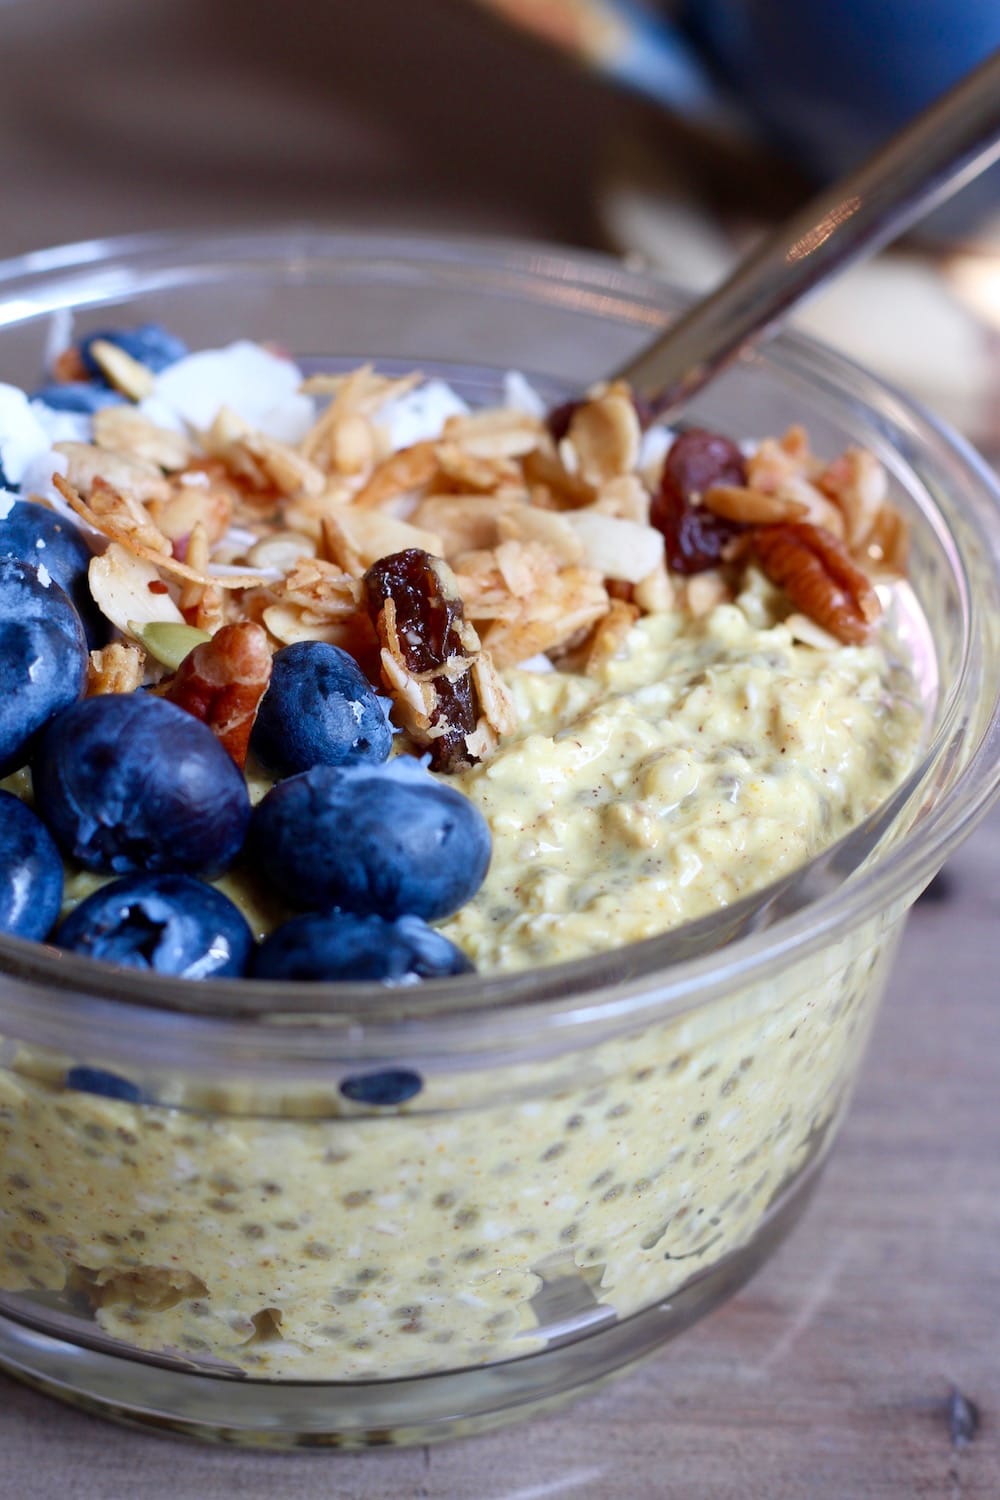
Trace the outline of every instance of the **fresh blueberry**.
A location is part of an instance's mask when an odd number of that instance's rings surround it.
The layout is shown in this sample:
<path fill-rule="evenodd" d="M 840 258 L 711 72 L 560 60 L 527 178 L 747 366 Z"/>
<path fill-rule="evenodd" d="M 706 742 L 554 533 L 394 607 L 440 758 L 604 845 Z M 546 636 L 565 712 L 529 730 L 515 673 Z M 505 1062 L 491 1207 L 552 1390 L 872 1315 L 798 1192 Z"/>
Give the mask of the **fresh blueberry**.
<path fill-rule="evenodd" d="M 42 737 L 33 767 L 36 801 L 63 852 L 90 869 L 119 873 L 218 873 L 230 863 L 242 845 L 249 818 L 249 799 L 243 776 L 206 725 L 173 704 L 138 691 L 131 694 L 95 696 L 78 703 L 55 719 Z"/>
<path fill-rule="evenodd" d="M 407 1069 L 388 1069 L 379 1072 L 349 1077 L 340 1083 L 340 1093 L 354 1102 L 377 1106 L 394 1106 L 405 1102 L 419 1094 L 424 1086 L 419 1074 Z"/>
<path fill-rule="evenodd" d="M 84 1066 L 77 1066 L 68 1070 L 65 1079 L 65 1087 L 82 1092 L 94 1094 L 102 1097 L 136 1103 L 143 1101 L 143 1091 L 136 1085 L 128 1080 L 108 1071 Z"/>
<path fill-rule="evenodd" d="M 0 791 L 0 931 L 36 941 L 44 941 L 57 919 L 61 906 L 63 886 L 63 866 L 60 854 L 46 827 L 22 801 L 7 791 Z"/>
<path fill-rule="evenodd" d="M 265 766 L 284 777 L 308 770 L 317 765 L 338 765 L 361 762 L 381 763 L 387 759 L 392 745 L 392 731 L 376 694 L 350 654 L 329 643 L 303 641 L 280 649 L 274 656 L 269 687 L 261 703 L 253 732 L 252 748 Z"/>
<path fill-rule="evenodd" d="M 59 586 L 68 594 L 81 618 L 90 647 L 95 650 L 107 643 L 108 636 L 107 623 L 95 604 L 89 588 L 88 571 L 92 554 L 79 529 L 46 506 L 30 500 L 17 500 L 0 521 L 0 556 L 16 557 L 38 568 L 43 566 Z"/>
<path fill-rule="evenodd" d="M 390 921 L 377 916 L 337 911 L 326 913 L 309 913 L 290 920 L 270 934 L 257 951 L 253 972 L 257 978 L 317 981 L 370 981 L 388 984 L 406 984 L 429 978 L 447 977 L 472 972 L 473 966 L 462 951 L 416 916 L 402 916 Z"/>
<path fill-rule="evenodd" d="M 82 623 L 67 594 L 42 570 L 12 557 L 0 557 L 0 776 L 20 767 L 27 760 L 36 736 L 48 720 L 79 698 L 86 683 L 88 653 Z"/>
<path fill-rule="evenodd" d="M 243 975 L 254 944 L 250 928 L 235 904 L 213 887 L 188 875 L 133 875 L 111 882 L 82 901 L 63 922 L 55 936 L 57 946 L 125 967 L 197 979 Z"/>
<path fill-rule="evenodd" d="M 251 853 L 259 870 L 293 906 L 324 911 L 332 907 L 391 918 L 409 913 L 431 921 L 450 915 L 472 897 L 484 879 L 491 855 L 491 839 L 485 819 L 467 798 L 440 783 L 413 758 L 401 756 L 383 766 L 321 766 L 277 784 L 255 809 L 251 826 Z"/>
<path fill-rule="evenodd" d="M 31 399 L 36 400 L 53 410 L 90 415 L 105 407 L 126 404 L 126 398 L 108 386 L 94 382 L 52 382 L 39 388 L 32 393 Z"/>
<path fill-rule="evenodd" d="M 103 373 L 90 350 L 95 341 L 102 341 L 116 346 L 156 374 L 186 356 L 189 351 L 186 344 L 159 324 L 151 322 L 128 329 L 114 329 L 97 331 L 80 340 L 77 346 L 85 367 L 94 377 L 103 378 Z"/>

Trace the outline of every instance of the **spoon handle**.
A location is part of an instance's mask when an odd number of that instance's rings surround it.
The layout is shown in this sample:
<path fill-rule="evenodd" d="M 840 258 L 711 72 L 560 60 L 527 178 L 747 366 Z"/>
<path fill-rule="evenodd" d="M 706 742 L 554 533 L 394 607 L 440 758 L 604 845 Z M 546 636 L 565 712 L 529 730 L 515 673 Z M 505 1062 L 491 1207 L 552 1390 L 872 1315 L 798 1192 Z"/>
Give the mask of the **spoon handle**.
<path fill-rule="evenodd" d="M 662 416 L 676 409 L 750 345 L 771 336 L 788 313 L 850 264 L 874 253 L 986 169 L 1000 154 L 1000 54 L 998 50 L 852 172 L 809 201 L 742 259 L 726 280 L 676 321 L 659 338 L 617 372 Z"/>

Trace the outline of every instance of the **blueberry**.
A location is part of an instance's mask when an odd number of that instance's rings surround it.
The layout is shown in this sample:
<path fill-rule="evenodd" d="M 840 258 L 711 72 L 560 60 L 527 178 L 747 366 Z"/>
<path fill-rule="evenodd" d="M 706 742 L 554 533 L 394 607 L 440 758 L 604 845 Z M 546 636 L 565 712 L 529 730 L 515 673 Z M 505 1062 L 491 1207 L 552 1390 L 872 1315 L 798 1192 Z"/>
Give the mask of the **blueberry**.
<path fill-rule="evenodd" d="M 58 917 L 61 905 L 63 886 L 63 865 L 59 852 L 46 827 L 24 803 L 7 791 L 0 791 L 0 931 L 37 941 L 45 939 Z"/>
<path fill-rule="evenodd" d="M 358 1103 L 379 1106 L 392 1106 L 406 1102 L 421 1092 L 423 1085 L 420 1075 L 408 1069 L 388 1069 L 380 1072 L 354 1076 L 341 1081 L 340 1092 L 347 1098 Z"/>
<path fill-rule="evenodd" d="M 197 979 L 243 975 L 254 943 L 250 928 L 234 903 L 213 887 L 188 875 L 133 875 L 111 882 L 82 901 L 63 922 L 55 936 L 57 946 L 125 967 Z"/>
<path fill-rule="evenodd" d="M 0 491 L 5 490 L 9 492 L 13 492 L 17 490 L 19 486 L 14 485 L 7 475 L 3 465 L 2 458 L 0 458 Z"/>
<path fill-rule="evenodd" d="M 68 1070 L 64 1082 L 67 1088 L 108 1098 L 137 1103 L 143 1100 L 142 1090 L 136 1085 L 128 1080 L 108 1071 L 84 1066 L 77 1066 Z"/>
<path fill-rule="evenodd" d="M 126 404 L 126 398 L 106 385 L 89 382 L 53 382 L 40 387 L 32 393 L 31 399 L 39 401 L 52 410 L 90 415 L 105 407 Z"/>
<path fill-rule="evenodd" d="M 79 529 L 46 506 L 30 500 L 18 500 L 0 521 L 0 556 L 16 557 L 37 567 L 43 566 L 55 581 L 69 596 L 82 620 L 89 644 L 93 650 L 107 643 L 108 636 L 107 623 L 96 606 L 89 588 L 88 571 L 92 553 Z"/>
<path fill-rule="evenodd" d="M 377 916 L 335 911 L 327 913 L 309 913 L 292 919 L 270 934 L 257 951 L 253 971 L 257 978 L 320 981 L 369 981 L 391 984 L 412 983 L 425 978 L 447 977 L 472 972 L 473 966 L 462 951 L 416 916 L 403 916 L 390 921 Z"/>
<path fill-rule="evenodd" d="M 67 594 L 43 571 L 12 557 L 0 557 L 0 776 L 20 767 L 28 758 L 36 735 L 52 717 L 79 698 L 85 688 L 88 656 L 82 623 Z"/>
<path fill-rule="evenodd" d="M 480 812 L 462 794 L 441 784 L 413 758 L 401 756 L 383 766 L 320 766 L 276 785 L 255 809 L 251 826 L 251 852 L 259 870 L 293 906 L 319 910 L 334 907 L 391 918 L 409 913 L 431 921 L 450 915 L 472 897 L 485 876 L 491 853 L 490 831 Z"/>
<path fill-rule="evenodd" d="M 218 873 L 230 863 L 242 845 L 249 818 L 249 800 L 244 778 L 210 730 L 193 716 L 162 699 L 140 692 L 89 698 L 60 714 L 41 739 L 33 770 L 36 799 L 62 851 L 90 869 L 119 873 Z"/>
<path fill-rule="evenodd" d="M 103 373 L 91 352 L 92 343 L 99 340 L 116 346 L 157 374 L 189 353 L 186 343 L 159 324 L 151 322 L 128 329 L 99 330 L 78 341 L 77 347 L 86 368 L 94 377 L 103 378 Z"/>
<path fill-rule="evenodd" d="M 375 692 L 351 655 L 331 644 L 304 641 L 280 649 L 274 656 L 269 687 L 261 703 L 253 732 L 252 747 L 264 765 L 282 776 L 310 770 L 313 766 L 386 761 L 392 745 L 392 732 Z"/>

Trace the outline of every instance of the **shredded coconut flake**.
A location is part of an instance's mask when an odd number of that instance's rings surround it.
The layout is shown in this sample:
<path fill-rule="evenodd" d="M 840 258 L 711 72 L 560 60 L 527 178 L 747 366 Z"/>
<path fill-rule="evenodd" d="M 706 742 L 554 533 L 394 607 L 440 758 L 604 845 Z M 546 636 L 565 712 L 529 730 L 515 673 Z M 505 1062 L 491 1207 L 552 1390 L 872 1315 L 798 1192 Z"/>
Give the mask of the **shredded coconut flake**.
<path fill-rule="evenodd" d="M 303 375 L 292 361 L 277 356 L 249 341 L 239 341 L 223 349 L 201 351 L 172 364 L 158 376 L 152 396 L 140 403 L 139 409 L 157 424 L 177 426 L 178 420 L 199 429 L 209 428 L 222 405 L 231 408 L 251 427 L 285 443 L 298 444 L 315 420 L 315 408 L 311 399 L 298 393 Z"/>
<path fill-rule="evenodd" d="M 448 417 L 468 415 L 470 409 L 451 387 L 441 380 L 432 379 L 404 395 L 385 403 L 375 415 L 375 420 L 386 434 L 391 450 L 396 451 L 420 442 L 439 438 Z"/>
<path fill-rule="evenodd" d="M 519 371 L 508 371 L 503 378 L 504 405 L 508 408 L 519 411 L 539 419 L 544 419 L 547 409 L 545 401 L 534 387 Z"/>

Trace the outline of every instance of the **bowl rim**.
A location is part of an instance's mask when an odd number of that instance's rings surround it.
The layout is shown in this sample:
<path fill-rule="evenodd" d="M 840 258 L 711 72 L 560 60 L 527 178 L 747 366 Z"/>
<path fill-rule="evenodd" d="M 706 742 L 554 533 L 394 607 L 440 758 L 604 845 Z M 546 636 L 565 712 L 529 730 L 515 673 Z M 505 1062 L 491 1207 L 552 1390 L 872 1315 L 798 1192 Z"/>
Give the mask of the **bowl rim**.
<path fill-rule="evenodd" d="M 348 1037 L 359 1051 L 400 1056 L 427 1049 L 427 1027 L 446 1052 L 461 1051 L 472 1029 L 488 1024 L 496 1039 L 537 1032 L 545 1023 L 620 1027 L 652 1009 L 660 1016 L 707 1004 L 739 983 L 742 988 L 828 943 L 835 930 L 847 930 L 878 914 L 901 912 L 1000 793 L 1000 692 L 995 692 L 990 719 L 957 776 L 925 819 L 867 869 L 796 913 L 709 954 L 663 966 L 662 955 L 679 929 L 616 949 L 526 972 L 425 983 L 414 990 L 369 984 L 331 985 L 244 980 L 189 981 L 140 974 L 16 938 L 0 938 L 0 1004 L 26 1021 L 31 1009 L 57 1029 L 71 1007 L 78 1031 L 81 1002 L 107 1041 L 129 1026 L 182 1023 L 203 1033 L 227 1029 L 230 1042 L 276 1054 L 314 1055 L 317 1038 Z M 629 269 L 609 255 L 546 242 L 473 235 L 398 234 L 307 223 L 250 228 L 153 232 L 56 246 L 0 261 L 0 328 L 25 321 L 24 292 L 121 263 L 140 273 L 144 262 L 234 251 L 249 259 L 273 258 L 290 269 L 322 253 L 339 263 L 464 275 L 476 269 L 510 291 L 547 284 L 554 293 L 592 292 L 605 303 L 611 294 L 646 311 L 645 326 L 662 326 L 686 295 L 654 271 Z M 915 400 L 809 336 L 785 332 L 748 360 L 804 382 L 813 392 L 836 391 L 946 459 L 969 514 L 961 518 L 977 532 L 995 601 L 1000 595 L 1000 481 L 969 443 Z M 966 608 L 983 613 L 965 571 Z M 968 561 L 955 546 L 959 572 Z M 991 658 L 998 655 L 997 640 L 987 642 Z"/>

